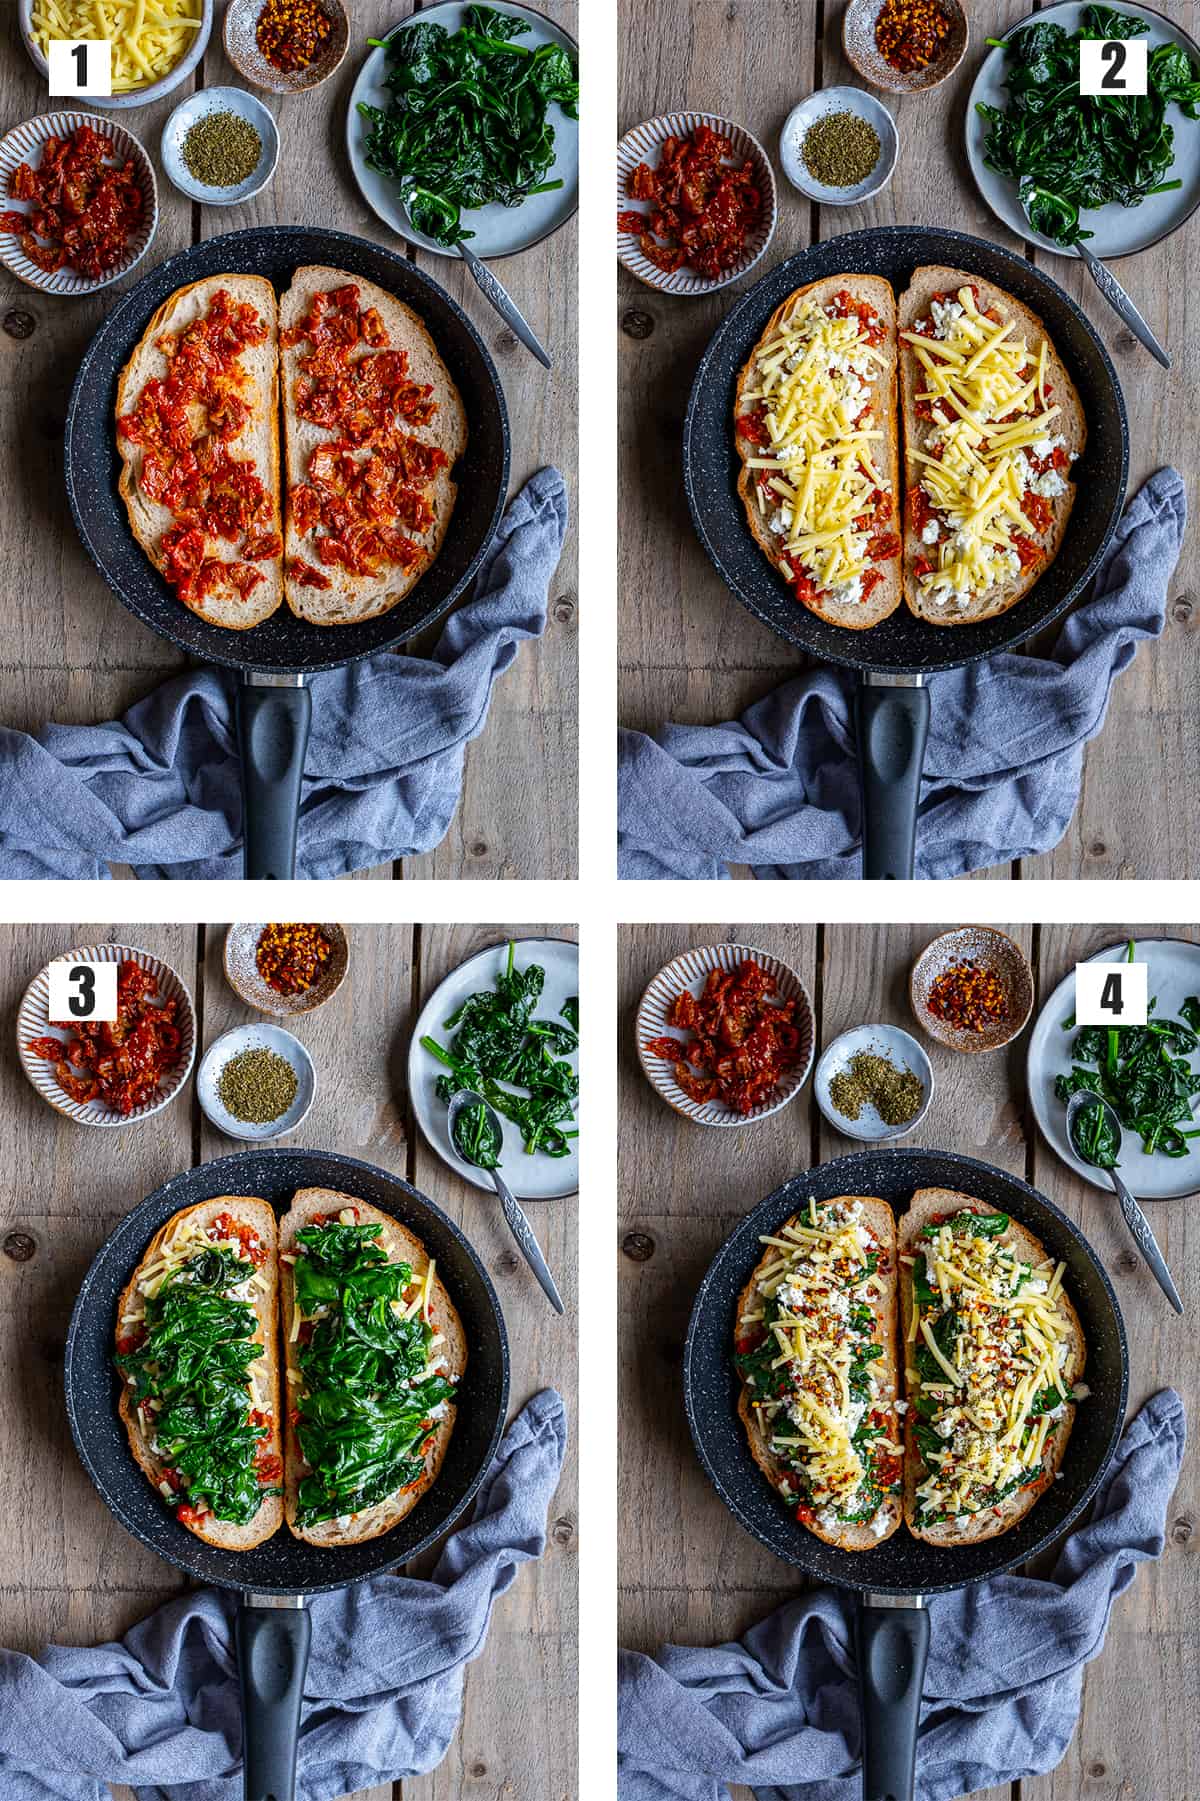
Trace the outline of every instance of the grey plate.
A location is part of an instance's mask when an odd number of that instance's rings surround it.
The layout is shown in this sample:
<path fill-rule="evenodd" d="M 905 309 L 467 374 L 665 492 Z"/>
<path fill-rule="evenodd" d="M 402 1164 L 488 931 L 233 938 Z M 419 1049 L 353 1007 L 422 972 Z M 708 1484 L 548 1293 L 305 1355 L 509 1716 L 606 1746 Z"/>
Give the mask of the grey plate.
<path fill-rule="evenodd" d="M 1071 1149 L 1066 1134 L 1065 1111 L 1054 1095 L 1054 1077 L 1071 1069 L 1070 1048 L 1074 1034 L 1062 1030 L 1062 1023 L 1074 1013 L 1074 971 L 1065 976 L 1042 1008 L 1030 1038 L 1027 1060 L 1027 1088 L 1037 1123 L 1050 1146 L 1072 1170 L 1091 1185 L 1111 1195 L 1111 1186 L 1105 1173 L 1082 1162 Z M 1119 1169 L 1133 1195 L 1146 1200 L 1168 1200 L 1200 1192 L 1200 1139 L 1187 1157 L 1178 1159 L 1144 1153 L 1137 1135 L 1125 1130 Z M 1158 997 L 1157 1016 L 1177 1017 L 1179 1004 L 1191 994 L 1200 994 L 1200 945 L 1166 938 L 1136 940 L 1135 958 L 1148 964 L 1148 994 Z M 1122 962 L 1126 957 L 1127 940 L 1097 952 L 1089 961 Z"/>
<path fill-rule="evenodd" d="M 550 235 L 574 215 L 578 204 L 578 121 L 567 118 L 556 104 L 550 109 L 549 122 L 554 128 L 556 159 L 545 179 L 562 179 L 562 189 L 532 196 L 513 209 L 494 203 L 464 214 L 464 224 L 473 234 L 468 247 L 483 260 L 519 253 Z M 385 49 L 372 50 L 362 65 L 351 94 L 347 120 L 347 150 L 356 182 L 370 208 L 395 232 L 417 246 L 440 255 L 458 258 L 458 251 L 435 242 L 414 229 L 396 195 L 395 184 L 388 177 L 368 167 L 364 153 L 369 129 L 358 111 L 359 101 L 385 108 L 391 95 L 383 82 L 388 67 Z M 534 9 L 504 0 L 487 0 L 498 11 L 527 20 L 532 30 L 521 42 L 532 47 L 551 42 L 577 54 L 578 46 L 572 36 Z M 403 30 L 416 23 L 438 23 L 453 33 L 464 21 L 467 8 L 458 0 L 444 0 L 427 7 L 394 29 Z"/>
<path fill-rule="evenodd" d="M 1114 204 L 1080 213 L 1084 228 L 1094 233 L 1087 246 L 1099 258 L 1118 258 L 1144 250 L 1179 228 L 1200 204 L 1200 122 L 1187 120 L 1174 103 L 1167 109 L 1167 123 L 1174 127 L 1175 158 L 1168 177 L 1182 180 L 1181 189 L 1149 197 L 1134 209 Z M 1012 181 L 985 167 L 983 159 L 988 126 L 976 111 L 977 100 L 1004 108 L 1008 98 L 1003 82 L 1008 57 L 1003 48 L 996 48 L 984 59 L 970 93 L 965 120 L 966 151 L 970 167 L 983 198 L 997 217 L 1021 238 L 1057 255 L 1076 255 L 1030 228 Z M 1189 35 L 1160 12 L 1122 0 L 1106 0 L 1117 11 L 1144 18 L 1150 27 L 1145 39 L 1151 52 L 1161 44 L 1175 43 L 1200 62 L 1200 47 Z M 1063 0 L 1019 22 L 1059 23 L 1069 31 L 1077 29 L 1084 8 L 1081 0 Z"/>

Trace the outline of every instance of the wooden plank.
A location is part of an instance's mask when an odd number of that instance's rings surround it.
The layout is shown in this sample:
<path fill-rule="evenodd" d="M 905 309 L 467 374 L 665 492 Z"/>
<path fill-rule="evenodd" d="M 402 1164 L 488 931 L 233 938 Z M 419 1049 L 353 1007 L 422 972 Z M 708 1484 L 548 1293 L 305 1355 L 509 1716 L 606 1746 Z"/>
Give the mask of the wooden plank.
<path fill-rule="evenodd" d="M 1188 1553 L 1200 1507 L 1200 1481 L 1193 1460 L 1186 1460 L 1167 1518 L 1166 1549 L 1158 1563 L 1142 1565 L 1132 1586 L 1113 1608 L 1104 1653 L 1086 1667 L 1079 1725 L 1062 1763 L 1048 1776 L 1023 1781 L 1020 1801 L 1076 1801 L 1083 1796 L 1120 1796 L 1122 1801 L 1163 1801 L 1200 1792 L 1200 1739 L 1194 1727 L 1196 1674 L 1200 1666 L 1200 1572 Z M 1167 1383 L 1180 1393 L 1191 1415 L 1200 1401 L 1200 1355 L 1188 1324 L 1200 1307 L 1200 1233 L 1190 1201 L 1147 1204 L 1149 1220 L 1184 1300 L 1185 1316 L 1176 1320 L 1133 1245 L 1114 1199 L 1075 1178 L 1038 1136 L 1034 1146 L 1034 1182 L 1080 1225 L 1114 1282 L 1130 1345 L 1130 1414 Z M 1197 927 L 1121 925 L 1043 925 L 1040 935 L 1040 996 L 1044 998 L 1075 964 L 1130 935 L 1200 940 Z M 1129 1732 L 1129 1695 L 1136 1694 L 1137 1730 Z"/>
<path fill-rule="evenodd" d="M 533 1226 L 567 1307 L 563 1319 L 554 1315 L 508 1234 L 498 1203 L 461 1181 L 436 1158 L 418 1134 L 412 1134 L 411 1180 L 463 1227 L 495 1283 L 505 1317 L 512 1361 L 510 1415 L 538 1390 L 552 1384 L 566 1399 L 570 1417 L 569 1455 L 550 1512 L 547 1550 L 539 1563 L 524 1567 L 512 1589 L 496 1604 L 484 1652 L 467 1668 L 461 1726 L 441 1766 L 430 1774 L 403 1782 L 404 1801 L 456 1801 L 465 1793 L 481 1793 L 530 1801 L 568 1801 L 576 1789 L 578 1503 L 576 1468 L 577 1199 L 530 1207 Z M 569 927 L 504 926 L 423 926 L 419 934 L 414 1013 L 449 971 L 484 945 L 527 935 L 575 936 Z M 425 1574 L 435 1552 L 419 1565 Z"/>

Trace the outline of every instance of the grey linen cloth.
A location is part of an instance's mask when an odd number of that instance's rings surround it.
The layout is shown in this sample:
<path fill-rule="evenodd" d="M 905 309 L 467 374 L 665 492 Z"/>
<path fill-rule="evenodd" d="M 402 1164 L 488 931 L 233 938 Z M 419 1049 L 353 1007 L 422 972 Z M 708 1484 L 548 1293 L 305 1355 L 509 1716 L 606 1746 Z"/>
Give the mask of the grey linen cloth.
<path fill-rule="evenodd" d="M 1093 597 L 1072 611 L 1049 658 L 1010 653 L 930 676 L 931 719 L 917 839 L 916 876 L 946 879 L 1049 849 L 1061 840 L 1078 800 L 1085 744 L 1102 730 L 1113 680 L 1132 662 L 1138 642 L 1162 634 L 1168 587 L 1186 527 L 1186 493 L 1177 470 L 1160 469 L 1129 502 L 1097 577 Z M 619 872 L 624 879 L 727 878 L 729 864 L 749 864 L 761 878 L 857 878 L 861 869 L 860 797 L 852 715 L 855 677 L 848 672 L 822 666 L 784 684 L 734 720 L 713 726 L 667 724 L 653 736 L 625 730 L 619 740 Z"/>
<path fill-rule="evenodd" d="M 450 615 L 431 659 L 385 653 L 311 677 L 312 723 L 302 800 L 297 875 L 329 878 L 432 849 L 446 833 L 459 801 L 466 744 L 484 730 L 493 684 L 512 664 L 522 642 L 544 634 L 549 590 L 568 524 L 566 486 L 556 469 L 538 471 L 510 503 L 475 582 L 473 598 Z M 46 725 L 34 736 L 0 727 L 0 878 L 105 878 L 109 863 L 131 864 L 141 876 L 237 879 L 241 874 L 241 792 L 234 720 L 236 673 L 207 666 L 170 679 L 117 720 L 93 726 Z"/>
<path fill-rule="evenodd" d="M 1047 1581 L 1009 1573 L 953 1593 L 930 1596 L 931 1641 L 917 1759 L 917 1791 L 922 1801 L 944 1801 L 1055 1768 L 1067 1748 L 1078 1717 L 1084 1665 L 1102 1651 L 1111 1604 L 1132 1583 L 1137 1565 L 1162 1554 L 1167 1511 L 1186 1444 L 1183 1403 L 1169 1388 L 1153 1396 L 1126 1428 L 1086 1525 L 1069 1535 Z M 735 1642 L 708 1649 L 667 1645 L 656 1659 L 623 1651 L 619 1669 L 619 1801 L 720 1801 L 732 1783 L 749 1785 L 761 1801 L 860 1801 L 858 1701 L 853 1678 L 853 1596 L 821 1587 L 783 1606 Z"/>
<path fill-rule="evenodd" d="M 440 1762 L 459 1723 L 465 1666 L 483 1650 L 493 1602 L 511 1586 L 521 1564 L 541 1557 L 546 1544 L 546 1514 L 560 1475 L 567 1435 L 565 1404 L 554 1389 L 537 1393 L 508 1427 L 467 1524 L 449 1538 L 429 1581 L 384 1574 L 350 1588 L 312 1597 L 313 1632 L 300 1741 L 298 1801 L 321 1801 L 430 1770 Z M 201 1588 L 165 1605 L 118 1641 L 92 1649 L 50 1647 L 38 1659 L 0 1650 L 0 1792 L 6 1801 L 108 1801 L 110 1782 L 131 1785 L 141 1801 L 242 1801 L 240 1704 L 232 1643 L 236 1598 L 228 1592 Z"/>

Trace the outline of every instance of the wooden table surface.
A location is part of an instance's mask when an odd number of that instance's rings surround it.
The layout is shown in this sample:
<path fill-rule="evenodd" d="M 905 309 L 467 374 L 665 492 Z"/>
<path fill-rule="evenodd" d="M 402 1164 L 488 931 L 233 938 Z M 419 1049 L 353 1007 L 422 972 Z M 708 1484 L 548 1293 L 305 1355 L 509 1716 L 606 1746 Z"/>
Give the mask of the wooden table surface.
<path fill-rule="evenodd" d="M 970 0 L 971 46 L 957 73 L 932 95 L 883 99 L 896 116 L 903 144 L 896 173 L 884 192 L 866 206 L 812 208 L 778 171 L 779 131 L 792 105 L 816 87 L 859 80 L 842 55 L 840 0 L 628 0 L 622 61 L 618 130 L 683 107 L 712 110 L 754 132 L 775 163 L 780 215 L 775 237 L 757 271 L 709 299 L 665 297 L 619 271 L 621 576 L 620 709 L 623 724 L 650 732 L 669 720 L 714 724 L 734 717 L 801 667 L 799 654 L 742 608 L 728 593 L 694 536 L 682 488 L 679 448 L 684 410 L 699 355 L 720 322 L 764 271 L 816 240 L 871 226 L 929 223 L 966 231 L 1020 251 L 1022 246 L 982 203 L 966 165 L 962 136 L 966 100 L 986 37 L 1000 35 L 1031 10 L 1031 0 Z M 1185 877 L 1194 874 L 1200 850 L 1200 817 L 1192 803 L 1188 727 L 1200 697 L 1200 539 L 1193 527 L 1171 585 L 1164 641 L 1144 646 L 1115 686 L 1103 735 L 1088 749 L 1078 810 L 1054 851 L 991 871 L 992 877 Z M 1161 370 L 1099 297 L 1078 261 L 1036 253 L 1035 260 L 1085 308 L 1113 356 L 1129 412 L 1132 490 L 1160 465 L 1173 461 L 1187 479 L 1193 511 L 1198 500 L 1192 442 L 1200 394 L 1195 222 L 1158 246 L 1118 263 L 1115 271 L 1175 360 L 1170 375 Z M 1173 0 L 1169 15 L 1195 36 L 1200 30 L 1199 0 Z"/>
<path fill-rule="evenodd" d="M 163 101 L 114 114 L 140 140 L 156 161 L 161 221 L 146 260 L 131 277 L 89 300 L 58 300 L 26 287 L 0 266 L 0 481 L 0 568 L 5 572 L 0 607 L 0 724 L 33 732 L 45 722 L 94 723 L 115 717 L 186 663 L 183 653 L 136 620 L 114 599 L 78 541 L 68 508 L 62 474 L 62 437 L 71 384 L 87 343 L 122 293 L 149 268 L 199 240 L 237 229 L 286 223 L 330 226 L 405 251 L 462 305 L 483 337 L 502 378 L 512 431 L 511 493 L 542 465 L 555 464 L 567 479 L 572 518 L 576 507 L 576 222 L 497 269 L 555 363 L 547 375 L 488 304 L 459 260 L 406 248 L 367 207 L 350 174 L 343 137 L 348 103 L 366 43 L 418 9 L 413 0 L 355 0 L 352 47 L 339 73 L 312 93 L 285 99 L 263 94 L 281 126 L 282 149 L 274 180 L 256 200 L 230 209 L 193 205 L 163 177 L 157 151 L 164 122 L 192 88 L 242 83 L 220 45 L 221 0 L 212 39 L 196 74 Z M 494 690 L 487 728 L 468 748 L 461 803 L 444 841 L 429 853 L 375 870 L 377 877 L 570 878 L 576 871 L 576 543 L 573 525 L 551 590 L 547 632 L 540 644 L 527 644 Z M 15 0 L 0 9 L 0 132 L 65 102 L 51 102 L 20 38 Z M 541 10 L 574 31 L 576 0 L 545 0 Z M 407 649 L 427 655 L 441 627 L 436 627 Z"/>
<path fill-rule="evenodd" d="M 17 1064 L 12 1026 L 21 995 L 41 966 L 77 944 L 131 941 L 169 962 L 190 987 L 198 1012 L 197 1059 L 220 1032 L 256 1018 L 226 986 L 222 969 L 223 926 L 0 926 L 0 1165 L 3 1197 L 0 1234 L 0 1358 L 9 1400 L 0 1413 L 0 1645 L 34 1654 L 47 1642 L 89 1645 L 121 1633 L 189 1581 L 125 1533 L 109 1514 L 74 1455 L 61 1390 L 63 1343 L 75 1295 L 95 1251 L 124 1214 L 172 1174 L 242 1147 L 212 1130 L 199 1111 L 192 1087 L 150 1123 L 128 1129 L 88 1130 L 59 1117 L 39 1099 Z M 462 1795 L 564 1801 L 575 1795 L 577 1497 L 575 1481 L 576 1206 L 574 1200 L 535 1208 L 535 1229 L 566 1301 L 567 1317 L 557 1320 L 515 1249 L 498 1207 L 442 1165 L 413 1126 L 406 1090 L 406 1050 L 418 1010 L 440 980 L 476 949 L 543 928 L 352 926 L 350 969 L 341 991 L 320 1010 L 289 1023 L 318 1066 L 319 1092 L 297 1142 L 354 1155 L 402 1175 L 438 1203 L 465 1231 L 494 1281 L 506 1318 L 512 1362 L 510 1416 L 545 1385 L 559 1388 L 570 1412 L 570 1458 L 550 1508 L 546 1554 L 523 1570 L 494 1610 L 486 1646 L 466 1671 L 462 1724 L 441 1766 L 427 1776 L 363 1792 L 357 1801 L 457 1801 Z M 413 1573 L 427 1573 L 435 1555 L 431 1551 Z"/>
<path fill-rule="evenodd" d="M 619 1274 L 621 1463 L 620 1643 L 649 1652 L 665 1641 L 710 1645 L 737 1636 L 792 1595 L 803 1582 L 740 1528 L 704 1477 L 691 1445 L 680 1397 L 682 1342 L 694 1294 L 714 1254 L 737 1220 L 789 1177 L 860 1146 L 828 1127 L 815 1106 L 811 1082 L 780 1114 L 746 1130 L 697 1128 L 660 1102 L 639 1070 L 633 1036 L 633 1016 L 644 987 L 671 957 L 690 946 L 730 939 L 780 956 L 797 971 L 815 1002 L 817 1054 L 848 1025 L 875 1021 L 912 1026 L 907 997 L 907 971 L 934 927 L 622 927 L 620 995 L 621 1204 Z M 1195 1457 L 1187 1461 L 1167 1517 L 1167 1548 L 1159 1564 L 1145 1565 L 1113 1611 L 1105 1650 L 1086 1670 L 1079 1727 L 1062 1763 L 1049 1775 L 986 1793 L 986 1801 L 1193 1801 L 1200 1792 L 1200 1738 L 1194 1718 L 1200 1651 L 1200 1562 L 1195 1555 L 1200 1498 Z M 1192 1415 L 1200 1401 L 1200 1354 L 1191 1325 L 1200 1306 L 1200 1230 L 1188 1201 L 1152 1206 L 1152 1227 L 1178 1284 L 1188 1317 L 1177 1321 L 1132 1245 L 1114 1202 L 1073 1176 L 1038 1136 L 1024 1096 L 1027 1033 L 1005 1052 L 969 1057 L 926 1042 L 935 1072 L 935 1099 L 916 1139 L 923 1145 L 970 1154 L 1024 1178 L 1049 1196 L 1083 1228 L 1116 1285 L 1130 1343 L 1130 1411 L 1168 1383 L 1178 1389 Z M 1121 925 L 1008 927 L 1033 962 L 1039 1005 L 1076 962 L 1131 935 L 1200 938 L 1200 930 Z"/>

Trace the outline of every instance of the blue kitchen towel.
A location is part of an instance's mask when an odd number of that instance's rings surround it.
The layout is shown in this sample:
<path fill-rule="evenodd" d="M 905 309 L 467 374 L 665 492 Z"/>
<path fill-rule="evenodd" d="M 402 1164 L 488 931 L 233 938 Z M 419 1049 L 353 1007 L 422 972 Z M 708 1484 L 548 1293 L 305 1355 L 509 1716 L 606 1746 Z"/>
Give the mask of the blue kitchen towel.
<path fill-rule="evenodd" d="M 559 1479 L 568 1434 L 564 1404 L 555 1390 L 534 1395 L 507 1429 L 467 1524 L 449 1538 L 429 1581 L 388 1574 L 312 1599 L 313 1632 L 300 1743 L 297 1801 L 322 1801 L 431 1770 L 443 1759 L 460 1717 L 465 1666 L 483 1650 L 493 1602 L 513 1584 L 520 1564 L 539 1558 L 545 1549 L 547 1511 Z M 51 1647 L 37 1659 L 0 1650 L 0 1792 L 6 1801 L 108 1801 L 110 1783 L 131 1785 L 141 1801 L 242 1801 L 240 1704 L 232 1644 L 236 1597 L 225 1591 L 199 1588 L 165 1605 L 117 1642 L 90 1649 Z"/>
<path fill-rule="evenodd" d="M 1062 838 L 1078 801 L 1085 744 L 1102 730 L 1113 680 L 1132 662 L 1138 641 L 1162 634 L 1169 585 L 1185 532 L 1187 512 L 1183 477 L 1168 467 L 1157 472 L 1129 503 L 1098 573 L 1092 598 L 1070 615 L 1049 658 L 1010 653 L 930 676 L 931 719 L 917 841 L 916 876 L 945 879 L 1048 850 Z M 714 726 L 668 724 L 653 736 L 625 730 L 619 738 L 619 873 L 626 879 L 725 878 L 730 864 L 749 864 L 760 878 L 856 878 L 861 872 L 860 801 L 852 715 L 855 678 L 851 672 L 822 666 L 782 685 L 735 720 Z"/>
<path fill-rule="evenodd" d="M 297 875 L 312 878 L 333 877 L 430 850 L 443 839 L 459 802 L 466 744 L 484 731 L 493 683 L 512 665 L 522 641 L 543 635 L 551 583 L 567 527 L 567 495 L 562 475 L 548 467 L 536 473 L 509 505 L 478 574 L 471 600 L 451 614 L 431 659 L 385 653 L 312 677 L 313 721 L 303 792 Z M 190 878 L 241 877 L 241 792 L 234 724 L 237 673 L 208 666 L 171 678 L 116 721 L 93 726 L 45 726 L 34 736 L 0 727 L 0 878 L 105 878 L 110 863 L 133 865 L 139 875 Z M 336 654 L 336 628 L 330 628 L 330 650 Z"/>
<path fill-rule="evenodd" d="M 1065 1753 L 1078 1717 L 1084 1665 L 1102 1651 L 1112 1602 L 1132 1583 L 1138 1563 L 1161 1556 L 1168 1508 L 1186 1445 L 1182 1399 L 1169 1388 L 1153 1396 L 1126 1428 L 1086 1525 L 1069 1535 L 1048 1580 L 1009 1573 L 953 1593 L 930 1596 L 931 1641 L 917 1759 L 919 1801 L 945 1801 L 1051 1770 Z M 619 1669 L 619 1801 L 728 1801 L 729 1784 L 746 1784 L 761 1801 L 860 1801 L 859 1724 L 852 1655 L 854 1600 L 848 1593 L 821 1587 L 787 1603 L 735 1642 L 708 1649 L 667 1645 L 657 1659 L 623 1651 Z"/>

